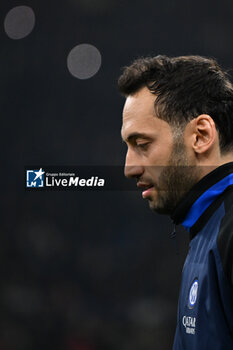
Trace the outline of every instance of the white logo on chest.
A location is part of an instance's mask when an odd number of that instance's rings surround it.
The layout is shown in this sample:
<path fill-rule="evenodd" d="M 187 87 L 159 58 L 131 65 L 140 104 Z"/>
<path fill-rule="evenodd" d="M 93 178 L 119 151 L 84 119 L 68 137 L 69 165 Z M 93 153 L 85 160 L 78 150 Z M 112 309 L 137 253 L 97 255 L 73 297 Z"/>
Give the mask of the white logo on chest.
<path fill-rule="evenodd" d="M 196 318 L 194 317 L 187 316 L 183 316 L 182 322 L 184 327 L 185 327 L 187 335 L 188 334 L 193 334 L 194 336 L 195 332 L 196 322 Z"/>
<path fill-rule="evenodd" d="M 195 305 L 197 299 L 198 289 L 198 281 L 199 280 L 195 279 L 190 288 L 188 301 L 188 305 L 191 310 Z"/>

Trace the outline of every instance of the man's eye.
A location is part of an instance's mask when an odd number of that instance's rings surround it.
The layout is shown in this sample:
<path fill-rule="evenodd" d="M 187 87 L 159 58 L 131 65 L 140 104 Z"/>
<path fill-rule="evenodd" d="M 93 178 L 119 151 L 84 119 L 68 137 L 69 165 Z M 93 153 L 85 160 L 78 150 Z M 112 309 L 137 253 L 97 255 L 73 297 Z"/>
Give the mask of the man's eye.
<path fill-rule="evenodd" d="M 149 145 L 149 142 L 145 143 L 137 144 L 137 147 L 142 149 L 146 149 Z"/>

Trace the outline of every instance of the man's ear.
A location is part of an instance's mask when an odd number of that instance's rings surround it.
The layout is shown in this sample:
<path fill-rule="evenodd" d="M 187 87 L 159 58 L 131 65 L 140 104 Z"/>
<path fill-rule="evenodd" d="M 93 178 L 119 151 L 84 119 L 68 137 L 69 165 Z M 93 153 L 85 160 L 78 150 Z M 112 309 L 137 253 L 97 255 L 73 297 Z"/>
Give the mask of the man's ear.
<path fill-rule="evenodd" d="M 198 116 L 198 117 L 191 121 L 192 125 L 192 136 L 193 134 L 192 141 L 192 147 L 196 154 L 200 154 L 200 155 L 210 151 L 216 143 L 218 136 L 215 124 L 213 120 L 210 116 L 206 114 L 203 114 Z"/>

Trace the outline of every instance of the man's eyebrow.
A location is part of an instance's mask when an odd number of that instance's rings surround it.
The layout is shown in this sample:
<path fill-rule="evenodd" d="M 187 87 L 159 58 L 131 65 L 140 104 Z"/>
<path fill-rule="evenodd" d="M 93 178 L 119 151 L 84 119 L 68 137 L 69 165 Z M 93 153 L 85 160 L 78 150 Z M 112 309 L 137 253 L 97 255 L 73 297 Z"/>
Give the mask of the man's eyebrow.
<path fill-rule="evenodd" d="M 125 141 L 122 137 L 123 142 L 129 142 L 138 138 L 150 139 L 150 136 L 146 135 L 147 134 L 141 133 L 136 132 L 131 134 L 126 138 L 126 139 Z"/>

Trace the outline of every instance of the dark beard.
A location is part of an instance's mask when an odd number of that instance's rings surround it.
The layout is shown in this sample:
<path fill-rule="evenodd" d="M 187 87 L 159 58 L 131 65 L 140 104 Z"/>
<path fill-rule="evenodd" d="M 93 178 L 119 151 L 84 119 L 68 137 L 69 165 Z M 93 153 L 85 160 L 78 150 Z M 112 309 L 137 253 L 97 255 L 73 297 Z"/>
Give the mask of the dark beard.
<path fill-rule="evenodd" d="M 199 181 L 200 177 L 200 169 L 196 166 L 189 164 L 187 157 L 187 154 L 185 146 L 183 142 L 175 142 L 173 148 L 169 161 L 167 166 L 163 167 L 160 174 L 158 181 L 158 186 L 156 186 L 157 194 L 156 203 L 150 200 L 150 208 L 158 213 L 163 214 L 171 214 L 177 205 L 180 201 L 191 188 Z"/>

